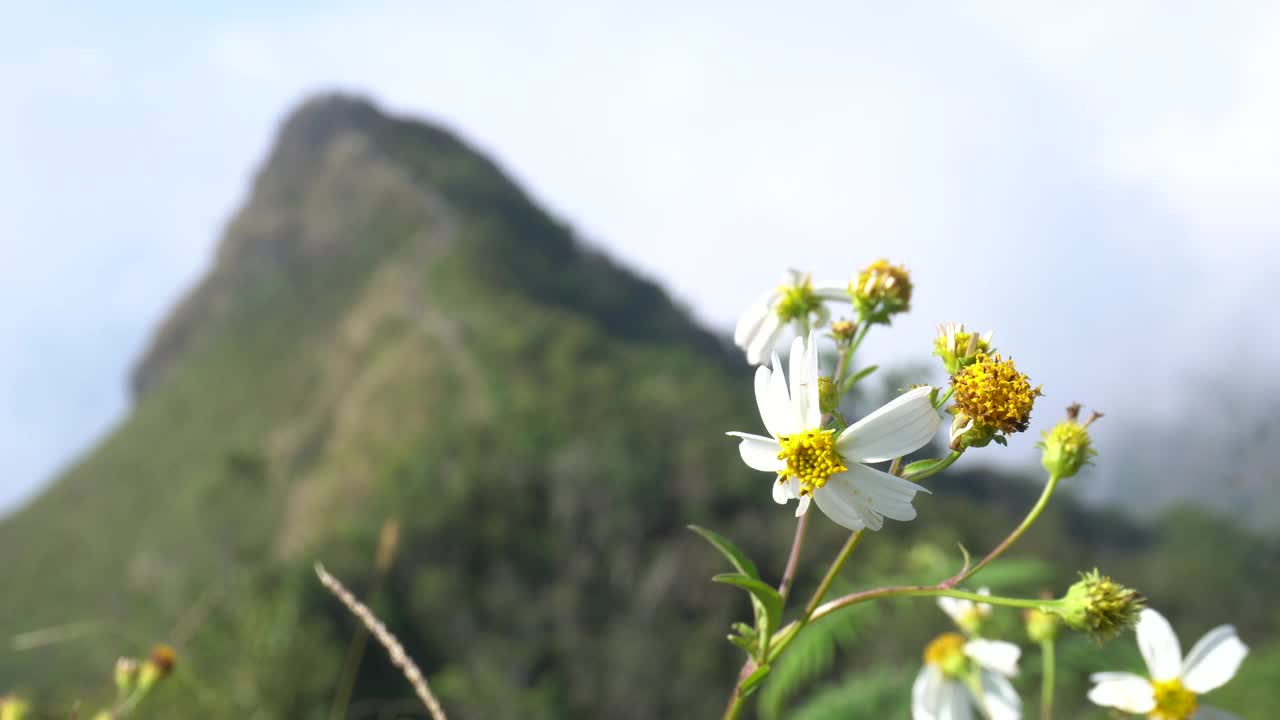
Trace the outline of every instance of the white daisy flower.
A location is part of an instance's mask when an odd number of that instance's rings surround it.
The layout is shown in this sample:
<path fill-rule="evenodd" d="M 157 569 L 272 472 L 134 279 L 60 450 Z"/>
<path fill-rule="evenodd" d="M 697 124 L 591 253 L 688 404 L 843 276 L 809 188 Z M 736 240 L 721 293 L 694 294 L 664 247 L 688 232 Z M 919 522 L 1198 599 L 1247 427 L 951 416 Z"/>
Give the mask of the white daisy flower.
<path fill-rule="evenodd" d="M 975 602 L 968 599 L 940 596 L 937 600 L 937 604 L 955 623 L 960 628 L 971 634 L 977 634 L 983 620 L 990 616 L 992 612 L 992 606 L 987 603 Z M 977 593 L 983 595 L 990 595 L 990 589 L 982 586 Z"/>
<path fill-rule="evenodd" d="M 1233 677 L 1248 651 L 1231 625 L 1218 626 L 1204 635 L 1184 658 L 1179 641 L 1166 619 L 1156 611 L 1148 608 L 1142 611 L 1136 630 L 1138 644 L 1148 669 L 1149 679 L 1136 674 L 1120 672 L 1096 673 L 1090 676 L 1095 685 L 1087 696 L 1096 704 L 1146 716 L 1152 720 L 1240 720 L 1234 714 L 1198 704 L 1198 696 L 1222 686 Z"/>
<path fill-rule="evenodd" d="M 949 632 L 934 639 L 926 648 L 924 655 L 925 663 L 912 686 L 912 720 L 973 720 L 976 710 L 991 720 L 1018 720 L 1021 716 L 1021 699 L 1008 679 L 1017 676 L 1020 647 L 1009 642 L 979 639 L 969 640 L 959 633 Z"/>
<path fill-rule="evenodd" d="M 781 285 L 765 294 L 749 306 L 737 323 L 734 335 L 734 344 L 746 352 L 748 362 L 756 366 L 762 362 L 789 324 L 798 335 L 806 335 L 812 327 L 824 325 L 829 319 L 829 312 L 825 305 L 826 301 L 850 301 L 847 284 L 824 284 L 814 285 L 809 274 L 789 269 Z"/>
<path fill-rule="evenodd" d="M 914 519 L 917 513 L 911 503 L 916 493 L 927 490 L 917 484 L 862 464 L 880 462 L 903 456 L 926 445 L 935 435 L 941 420 L 930 399 L 933 388 L 923 387 L 905 393 L 834 436 L 835 430 L 822 430 L 818 380 L 818 349 L 812 332 L 808 338 L 796 338 L 792 345 L 789 386 L 776 353 L 772 359 L 772 369 L 763 365 L 756 370 L 755 392 L 761 416 L 771 438 L 733 431 L 727 434 L 740 438 L 740 454 L 748 467 L 777 474 L 772 496 L 779 505 L 798 498 L 797 517 L 807 512 L 811 499 L 834 521 L 850 530 L 881 529 L 884 517 L 902 521 Z"/>

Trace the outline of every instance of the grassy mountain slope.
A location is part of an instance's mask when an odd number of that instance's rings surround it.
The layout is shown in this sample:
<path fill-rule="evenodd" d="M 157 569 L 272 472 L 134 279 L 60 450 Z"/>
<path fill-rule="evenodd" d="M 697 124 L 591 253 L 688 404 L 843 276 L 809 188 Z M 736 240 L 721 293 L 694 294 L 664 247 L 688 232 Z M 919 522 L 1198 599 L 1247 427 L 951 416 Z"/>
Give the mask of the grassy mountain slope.
<path fill-rule="evenodd" d="M 325 718 L 353 626 L 310 575 L 317 559 L 366 596 L 422 664 L 456 718 L 714 717 L 736 672 L 737 652 L 722 640 L 728 624 L 748 611 L 740 593 L 706 582 L 722 562 L 682 526 L 704 523 L 742 543 L 769 575 L 780 567 L 794 520 L 767 500 L 761 476 L 742 468 L 723 430 L 758 428 L 748 368 L 657 288 L 576 242 L 571 232 L 541 211 L 491 163 L 443 129 L 387 116 L 359 99 L 325 96 L 308 102 L 287 120 L 244 208 L 228 226 L 211 271 L 164 322 L 133 375 L 136 404 L 128 418 L 44 494 L 0 526 L 0 638 L 25 637 L 31 649 L 0 649 L 0 689 L 23 689 L 58 707 L 106 696 L 114 657 L 165 639 L 180 648 L 180 672 L 151 709 L 154 717 Z M 1097 562 L 1152 594 L 1180 598 L 1162 605 L 1197 624 L 1217 621 L 1212 611 L 1230 599 L 1242 629 L 1260 636 L 1273 631 L 1266 589 L 1243 581 L 1274 566 L 1276 551 L 1193 515 L 1159 538 L 1115 517 L 1079 513 L 1067 503 L 1025 540 L 1053 566 L 1015 581 L 1064 587 L 1074 570 Z M 1030 502 L 1034 489 L 961 469 L 920 502 L 921 522 L 888 527 L 855 563 L 851 584 L 939 569 L 959 539 L 972 548 L 990 547 Z M 896 714 L 924 642 L 946 625 L 929 602 L 890 606 L 853 649 L 841 650 L 838 675 L 880 661 Z M 358 679 L 352 718 L 406 705 L 408 691 L 377 649 L 370 649 Z M 807 545 L 802 593 L 844 538 L 820 518 Z M 385 578 L 373 566 L 380 530 L 390 517 L 403 523 L 398 553 Z M 1202 532 L 1234 544 L 1228 562 L 1203 556 Z M 800 707 L 806 698 L 775 692 L 776 707 Z"/>

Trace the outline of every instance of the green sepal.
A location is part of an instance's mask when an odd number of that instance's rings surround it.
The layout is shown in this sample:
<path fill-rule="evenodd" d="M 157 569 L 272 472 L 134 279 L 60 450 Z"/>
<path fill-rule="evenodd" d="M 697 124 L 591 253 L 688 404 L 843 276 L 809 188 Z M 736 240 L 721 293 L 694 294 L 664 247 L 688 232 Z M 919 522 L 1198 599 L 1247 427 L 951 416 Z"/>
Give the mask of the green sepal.
<path fill-rule="evenodd" d="M 701 536 L 711 544 L 742 574 L 754 580 L 759 580 L 759 573 L 754 563 L 735 545 L 727 539 L 711 530 L 695 525 L 689 525 L 688 528 Z"/>
<path fill-rule="evenodd" d="M 916 461 L 909 464 L 902 470 L 902 477 L 925 470 L 942 461 L 943 460 L 934 458 Z"/>

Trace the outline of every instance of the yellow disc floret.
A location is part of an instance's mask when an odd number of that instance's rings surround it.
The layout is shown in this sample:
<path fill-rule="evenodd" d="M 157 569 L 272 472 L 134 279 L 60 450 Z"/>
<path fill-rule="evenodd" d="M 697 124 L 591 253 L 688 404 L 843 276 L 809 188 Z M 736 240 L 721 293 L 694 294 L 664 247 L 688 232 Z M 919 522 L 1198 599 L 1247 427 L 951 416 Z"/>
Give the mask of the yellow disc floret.
<path fill-rule="evenodd" d="M 1042 394 L 1040 387 L 1032 387 L 1027 376 L 1017 371 L 1012 359 L 1004 360 L 998 355 L 979 354 L 973 363 L 952 377 L 956 409 L 977 425 L 1008 434 L 1025 431 L 1029 425 L 1031 411 L 1036 397 Z"/>
<path fill-rule="evenodd" d="M 925 663 L 940 668 L 946 676 L 955 677 L 961 675 L 965 669 L 966 661 L 964 650 L 967 640 L 962 634 L 953 632 L 949 632 L 938 636 L 926 646 L 923 657 Z"/>
<path fill-rule="evenodd" d="M 1196 712 L 1198 704 L 1196 694 L 1186 689 L 1179 678 L 1172 679 L 1153 683 L 1156 708 L 1149 716 L 1152 720 L 1185 720 L 1191 717 Z"/>
<path fill-rule="evenodd" d="M 822 306 L 822 300 L 814 291 L 811 277 L 806 275 L 794 285 L 784 285 L 778 288 L 780 296 L 775 305 L 776 312 L 780 320 L 785 323 L 794 320 L 806 320 L 810 314 L 821 312 Z"/>
<path fill-rule="evenodd" d="M 779 482 L 784 482 L 793 477 L 799 481 L 801 495 L 810 494 L 814 489 L 823 487 L 831 476 L 848 469 L 843 460 L 835 450 L 834 443 L 834 430 L 810 430 L 779 438 L 782 450 L 777 457 L 786 461 L 786 469 L 779 474 Z"/>

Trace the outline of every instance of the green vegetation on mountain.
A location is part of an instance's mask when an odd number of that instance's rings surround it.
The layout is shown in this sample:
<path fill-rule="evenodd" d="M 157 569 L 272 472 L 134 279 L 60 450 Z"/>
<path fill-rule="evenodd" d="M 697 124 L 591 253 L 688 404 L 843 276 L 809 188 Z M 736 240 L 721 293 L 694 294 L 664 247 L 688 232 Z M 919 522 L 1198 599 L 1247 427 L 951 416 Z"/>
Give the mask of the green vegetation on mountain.
<path fill-rule="evenodd" d="M 709 583 L 723 561 L 684 525 L 710 525 L 742 545 L 775 580 L 791 538 L 792 514 L 776 507 L 723 432 L 758 424 L 748 367 L 723 341 L 698 327 L 662 290 L 579 243 L 569 229 L 544 213 L 492 163 L 441 128 L 385 115 L 362 100 L 333 96 L 311 100 L 287 120 L 245 206 L 227 228 L 212 269 L 162 325 L 132 378 L 136 406 L 120 425 L 31 504 L 0 524 L 0 691 L 18 690 L 48 709 L 107 699 L 114 659 L 166 640 L 179 652 L 178 672 L 147 707 L 149 718 L 325 718 L 356 626 L 310 572 L 319 560 L 366 599 L 418 660 L 455 718 L 640 718 L 717 716 L 737 670 L 738 652 L 724 640 L 729 624 L 750 611 L 740 593 Z M 1245 709 L 1280 700 L 1262 641 L 1274 636 L 1277 619 L 1270 599 L 1280 547 L 1190 511 L 1169 515 L 1155 533 L 1117 515 L 1089 513 L 1063 499 L 991 575 L 991 583 L 1060 590 L 1094 564 L 1146 592 L 1189 636 L 1230 620 L 1259 651 L 1220 705 Z M 922 646 L 947 623 L 930 601 L 886 602 L 821 635 L 761 690 L 760 714 L 769 717 L 902 717 Z M 954 570 L 956 540 L 980 549 L 999 541 L 1038 492 L 1026 479 L 977 471 L 967 458 L 921 499 L 919 521 L 892 525 L 868 540 L 842 581 L 851 587 Z M 414 705 L 409 690 L 378 648 L 370 647 L 356 679 L 351 718 Z M 1073 639 L 1063 651 L 1067 668 L 1118 669 L 1138 656 L 1127 636 L 1099 655 Z M 817 517 L 804 555 L 829 558 L 844 538 L 841 530 Z M 373 562 L 383 525 L 393 517 L 402 524 L 397 552 L 384 577 Z M 1068 675 L 1060 690 L 1068 718 L 1083 710 L 1084 677 Z M 1029 652 L 1022 689 L 1032 698 L 1036 661 Z M 875 666 L 856 688 L 837 681 Z M 1016 615 L 1005 616 L 1012 639 L 1020 639 Z"/>

